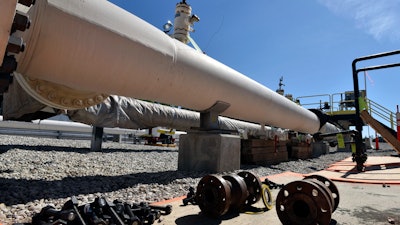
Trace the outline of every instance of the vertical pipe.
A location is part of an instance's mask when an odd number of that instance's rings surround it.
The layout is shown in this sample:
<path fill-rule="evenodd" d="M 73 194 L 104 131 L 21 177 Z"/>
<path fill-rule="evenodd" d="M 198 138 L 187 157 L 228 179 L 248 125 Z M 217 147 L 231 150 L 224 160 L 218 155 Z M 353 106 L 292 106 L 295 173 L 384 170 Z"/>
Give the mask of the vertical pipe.
<path fill-rule="evenodd" d="M 359 60 L 360 59 L 355 59 L 352 63 L 352 67 L 353 81 L 354 89 L 355 107 L 356 111 L 354 121 L 355 119 L 355 124 L 357 132 L 356 132 L 354 136 L 356 147 L 356 151 L 354 156 L 353 156 L 356 162 L 358 171 L 362 171 L 364 166 L 363 156 L 364 154 L 364 147 L 362 139 L 362 136 L 363 122 L 360 116 L 359 95 L 359 89 L 358 72 L 356 68 L 356 64 Z"/>
<path fill-rule="evenodd" d="M 390 121 L 391 129 L 394 130 L 394 117 L 392 112 L 390 112 Z M 397 113 L 396 115 L 396 120 L 397 118 Z"/>
<path fill-rule="evenodd" d="M 102 147 L 102 140 L 104 132 L 104 128 L 102 127 L 98 127 L 94 126 L 92 132 L 91 149 L 91 151 L 100 151 Z"/>

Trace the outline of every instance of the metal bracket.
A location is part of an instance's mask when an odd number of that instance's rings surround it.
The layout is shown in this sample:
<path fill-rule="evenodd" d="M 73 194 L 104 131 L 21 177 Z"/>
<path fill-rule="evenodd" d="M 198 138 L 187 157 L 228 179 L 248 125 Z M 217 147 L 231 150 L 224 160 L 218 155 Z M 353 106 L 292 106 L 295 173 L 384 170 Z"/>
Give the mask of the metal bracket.
<path fill-rule="evenodd" d="M 221 131 L 219 124 L 218 116 L 228 108 L 230 107 L 230 104 L 225 102 L 219 101 L 217 101 L 214 105 L 207 109 L 201 112 L 200 113 L 200 130 L 210 131 L 213 130 Z"/>
<path fill-rule="evenodd" d="M 93 126 L 92 132 L 91 147 L 91 151 L 101 151 L 102 147 L 102 140 L 104 132 L 104 128 L 103 127 L 99 127 Z"/>

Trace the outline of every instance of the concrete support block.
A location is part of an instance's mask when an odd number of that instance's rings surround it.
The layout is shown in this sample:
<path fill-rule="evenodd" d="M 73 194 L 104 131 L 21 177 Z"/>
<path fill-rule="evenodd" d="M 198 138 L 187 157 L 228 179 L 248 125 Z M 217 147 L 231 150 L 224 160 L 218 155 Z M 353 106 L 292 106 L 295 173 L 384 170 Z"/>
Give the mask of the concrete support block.
<path fill-rule="evenodd" d="M 189 171 L 205 171 L 214 173 L 231 171 L 240 169 L 240 137 L 236 135 L 207 133 L 203 132 L 184 134 L 180 136 L 178 163 L 178 170 Z"/>

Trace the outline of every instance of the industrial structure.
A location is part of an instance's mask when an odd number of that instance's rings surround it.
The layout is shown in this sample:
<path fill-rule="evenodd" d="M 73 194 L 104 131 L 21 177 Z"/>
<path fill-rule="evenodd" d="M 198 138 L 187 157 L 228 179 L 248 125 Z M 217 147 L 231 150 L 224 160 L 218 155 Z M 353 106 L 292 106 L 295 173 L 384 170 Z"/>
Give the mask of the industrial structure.
<path fill-rule="evenodd" d="M 313 156 L 315 148 L 329 153 L 325 139 L 333 146 L 351 149 L 357 170 L 363 171 L 367 157 L 362 135 L 363 126 L 369 124 L 400 153 L 400 130 L 394 131 L 394 113 L 383 109 L 375 102 L 367 98 L 365 90 L 358 90 L 358 72 L 400 66 L 400 63 L 369 67 L 358 69 L 357 62 L 399 54 L 395 51 L 358 58 L 352 62 L 354 90 L 330 95 L 305 96 L 296 98 L 283 92 L 283 76 L 279 81 L 279 89 L 275 92 L 242 74 L 204 54 L 190 36 L 193 24 L 201 19 L 193 14 L 191 6 L 184 0 L 176 5 L 174 24 L 169 21 L 164 25 L 164 31 L 159 30 L 141 19 L 107 1 L 89 0 L 9 0 L 0 2 L 0 91 L 2 95 L 4 120 L 32 121 L 63 113 L 73 120 L 87 124 L 70 126 L 65 131 L 93 129 L 92 149 L 100 149 L 104 127 L 119 127 L 109 133 L 130 132 L 124 129 L 150 128 L 160 126 L 171 128 L 162 132 L 165 136 L 173 133 L 172 128 L 188 132 L 180 137 L 179 146 L 178 169 L 188 171 L 226 172 L 240 169 L 240 162 L 270 164 L 286 160 L 290 157 L 305 159 Z M 279 218 L 283 224 L 330 224 L 332 214 L 339 205 L 339 192 L 333 182 L 319 175 L 311 175 L 303 180 L 290 183 L 282 188 L 277 197 L 276 208 Z M 221 216 L 232 209 L 238 210 L 257 202 L 262 197 L 266 207 L 271 203 L 264 199 L 271 185 L 267 180 L 262 183 L 254 174 L 241 172 L 236 175 L 208 175 L 201 180 L 193 199 L 204 213 L 216 217 Z M 133 205 L 119 211 L 117 206 L 126 207 L 120 202 L 111 203 L 99 198 L 87 206 L 95 209 L 78 208 L 77 200 L 73 198 L 60 211 L 46 207 L 33 221 L 37 220 L 39 224 L 51 222 L 68 210 L 70 216 L 64 224 L 78 220 L 85 225 L 83 214 L 93 216 L 96 209 L 104 208 L 107 213 L 97 211 L 104 223 L 113 221 L 117 224 L 140 224 L 140 220 L 154 222 L 155 215 L 148 219 L 154 209 L 172 211 L 171 207 Z M 33 123 L 32 127 L 44 130 L 51 126 L 60 126 L 60 123 L 41 124 Z M 392 127 L 387 126 L 375 119 L 376 115 L 388 119 Z M 315 103 L 304 101 L 311 98 L 326 98 Z M 400 117 L 397 111 L 397 128 L 400 128 Z M 144 211 L 140 219 L 132 214 Z M 15 124 L 6 124 L 6 128 L 15 127 Z M 194 47 L 187 46 L 190 41 Z M 18 124 L 22 128 L 29 126 Z"/>
<path fill-rule="evenodd" d="M 364 122 L 361 118 L 361 114 L 357 75 L 361 71 L 398 66 L 398 64 L 360 69 L 355 68 L 358 61 L 400 53 L 398 51 L 357 59 L 353 62 L 354 92 L 354 101 L 355 113 L 347 116 L 324 114 L 323 108 L 308 110 L 290 99 L 273 91 L 242 74 L 202 53 L 189 34 L 194 23 L 199 21 L 199 17 L 193 14 L 190 5 L 183 1 L 177 4 L 174 23 L 168 22 L 162 31 L 133 15 L 107 1 L 81 0 L 66 1 L 56 0 L 41 1 L 25 0 L 1 1 L 0 52 L 5 52 L 1 56 L 1 89 L 3 93 L 17 85 L 10 82 L 13 78 L 30 97 L 42 105 L 38 108 L 26 110 L 26 115 L 41 110 L 43 105 L 59 110 L 68 110 L 73 112 L 94 107 L 95 114 L 106 108 L 105 113 L 111 115 L 112 107 L 121 107 L 123 101 L 126 107 L 118 112 L 126 112 L 134 103 L 130 102 L 133 98 L 147 100 L 138 107 L 143 107 L 148 101 L 164 103 L 155 107 L 155 110 L 171 110 L 167 105 L 177 105 L 190 110 L 189 114 L 196 117 L 194 126 L 190 125 L 190 132 L 182 137 L 180 145 L 180 169 L 197 169 L 193 165 L 211 164 L 212 159 L 224 158 L 226 154 L 235 157 L 226 165 L 220 161 L 209 169 L 218 171 L 236 169 L 240 164 L 240 137 L 238 130 L 242 129 L 264 131 L 276 127 L 286 130 L 325 137 L 332 136 L 343 131 L 348 133 L 348 126 L 344 126 L 339 121 L 347 121 L 357 129 L 351 133 L 356 145 L 354 157 L 360 171 L 366 159 L 361 133 Z M 235 125 L 227 129 L 221 125 L 221 116 L 228 117 Z M 105 125 L 92 120 L 87 120 L 87 115 L 82 122 L 97 126 Z M 159 125 L 167 123 L 179 112 L 158 121 Z M 11 100 L 20 91 L 10 91 L 4 96 Z M 3 108 L 19 103 L 20 101 L 9 101 Z M 117 122 L 110 126 L 124 126 L 116 115 Z M 187 42 L 192 42 L 196 49 L 187 46 Z M 214 146 L 210 146 L 203 147 L 207 143 L 218 143 Z M 173 25 L 174 31 L 172 35 L 167 34 Z M 176 121 L 185 121 L 179 117 Z M 108 107 L 114 102 L 114 106 Z"/>

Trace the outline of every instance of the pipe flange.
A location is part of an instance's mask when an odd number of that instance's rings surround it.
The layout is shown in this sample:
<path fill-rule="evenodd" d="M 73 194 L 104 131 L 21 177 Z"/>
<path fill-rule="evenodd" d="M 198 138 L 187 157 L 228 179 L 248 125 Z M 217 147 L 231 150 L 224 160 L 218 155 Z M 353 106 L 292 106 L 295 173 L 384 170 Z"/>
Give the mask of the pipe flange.
<path fill-rule="evenodd" d="M 231 202 L 231 190 L 226 180 L 221 177 L 217 175 L 207 175 L 202 178 L 199 183 L 197 187 L 196 196 L 196 200 L 202 212 L 213 217 L 217 217 L 225 214 L 229 209 Z"/>
<path fill-rule="evenodd" d="M 257 202 L 261 199 L 262 193 L 262 183 L 260 179 L 258 177 L 251 173 L 246 171 L 241 171 L 243 172 L 239 172 L 238 175 L 243 178 L 247 186 L 247 191 L 248 189 L 249 194 L 246 200 L 245 205 L 247 205 L 249 206 Z"/>
<path fill-rule="evenodd" d="M 18 73 L 14 73 L 14 76 L 19 83 L 26 92 L 38 101 L 44 104 L 54 108 L 72 110 L 80 109 L 88 107 L 102 103 L 108 96 L 107 94 L 102 94 L 90 91 L 86 91 L 78 90 L 59 84 L 54 83 L 44 80 L 29 77 Z"/>
<path fill-rule="evenodd" d="M 334 199 L 330 191 L 326 185 L 322 182 L 318 180 L 314 179 L 305 179 L 302 181 L 311 182 L 316 185 L 320 188 L 319 190 L 323 192 L 328 200 L 329 208 L 331 211 L 332 214 L 334 210 L 333 209 L 335 202 L 334 204 Z"/>
<path fill-rule="evenodd" d="M 331 212 L 334 212 L 337 208 L 338 207 L 340 198 L 339 197 L 339 193 L 338 189 L 334 183 L 329 179 L 325 177 L 318 175 L 314 174 L 316 175 L 311 175 L 306 177 L 305 179 L 313 179 L 317 180 L 321 182 L 330 190 L 332 198 L 333 198 L 334 202 L 333 207 L 333 211 Z"/>
<path fill-rule="evenodd" d="M 276 201 L 276 210 L 279 218 L 283 225 L 293 224 L 298 225 L 303 224 L 313 224 L 328 225 L 331 219 L 332 209 L 329 199 L 324 190 L 318 185 L 309 180 L 293 181 L 283 187 L 278 194 Z"/>
<path fill-rule="evenodd" d="M 245 204 L 247 197 L 248 199 L 249 193 L 247 189 L 247 186 L 243 178 L 238 175 L 234 174 L 230 174 L 232 175 L 227 175 L 223 176 L 224 179 L 228 181 L 228 185 L 230 182 L 231 192 L 231 204 L 230 208 L 233 209 L 241 209 Z"/>

